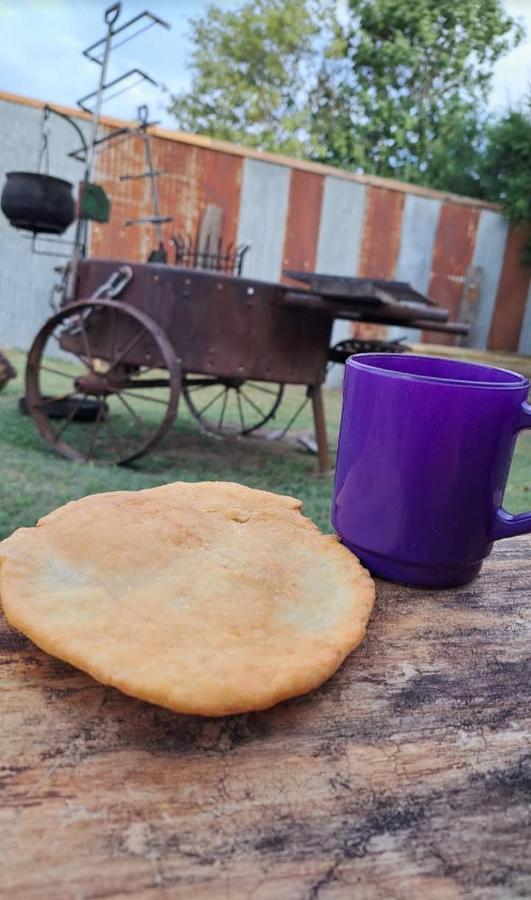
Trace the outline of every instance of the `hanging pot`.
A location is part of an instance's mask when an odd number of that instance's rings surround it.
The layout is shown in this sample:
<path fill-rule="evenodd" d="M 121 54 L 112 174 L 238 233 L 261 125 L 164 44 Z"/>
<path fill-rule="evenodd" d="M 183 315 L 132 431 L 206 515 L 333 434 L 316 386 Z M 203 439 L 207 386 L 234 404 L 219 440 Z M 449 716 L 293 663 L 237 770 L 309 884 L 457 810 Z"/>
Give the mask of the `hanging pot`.
<path fill-rule="evenodd" d="M 1 209 L 13 227 L 37 233 L 62 234 L 75 218 L 75 206 L 72 194 L 72 184 L 62 179 L 45 174 L 25 172 L 9 172 L 1 196 Z"/>

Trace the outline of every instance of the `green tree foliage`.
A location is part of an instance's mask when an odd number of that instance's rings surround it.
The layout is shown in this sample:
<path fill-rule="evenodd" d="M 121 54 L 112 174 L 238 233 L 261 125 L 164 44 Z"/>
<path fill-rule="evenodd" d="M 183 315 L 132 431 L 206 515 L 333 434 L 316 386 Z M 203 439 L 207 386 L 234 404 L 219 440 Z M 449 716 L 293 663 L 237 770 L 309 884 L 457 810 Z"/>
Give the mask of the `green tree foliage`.
<path fill-rule="evenodd" d="M 312 97 L 312 135 L 322 160 L 340 166 L 425 184 L 443 184 L 445 172 L 455 182 L 456 168 L 463 160 L 446 158 L 446 153 L 453 143 L 465 157 L 467 142 L 473 136 L 472 147 L 477 144 L 478 128 L 474 122 L 476 108 L 486 100 L 493 66 L 497 59 L 521 38 L 521 30 L 503 10 L 501 0 L 349 0 L 349 21 L 336 27 L 334 42 L 327 50 Z"/>
<path fill-rule="evenodd" d="M 525 221 L 531 221 L 531 95 L 522 110 L 512 110 L 496 122 L 488 127 L 486 146 L 480 166 L 481 185 L 484 195 L 500 201 L 503 205 L 508 219 L 515 224 Z"/>
<path fill-rule="evenodd" d="M 193 50 L 191 89 L 175 97 L 171 108 L 183 129 L 264 149 L 296 155 L 308 155 L 311 112 L 308 101 L 310 88 L 316 82 L 316 66 L 322 55 L 333 15 L 334 0 L 245 0 L 236 11 L 224 10 L 212 3 L 200 16 L 191 20 Z"/>
<path fill-rule="evenodd" d="M 522 38 L 522 28 L 504 12 L 502 0 L 352 0 L 338 19 L 336 0 L 242 0 L 237 10 L 223 10 L 214 3 L 192 21 L 192 88 L 174 98 L 172 108 L 182 129 L 269 150 L 315 159 L 352 170 L 396 178 L 445 190 L 500 201 L 510 222 L 531 221 L 531 101 L 523 111 L 513 111 L 494 123 L 487 119 L 486 102 L 494 62 Z"/>
<path fill-rule="evenodd" d="M 485 146 L 485 131 L 488 118 L 485 109 L 460 105 L 450 111 L 433 141 L 429 165 L 421 176 L 414 180 L 434 188 L 457 194 L 472 196 L 483 196 L 481 184 L 481 161 Z"/>
<path fill-rule="evenodd" d="M 479 164 L 479 179 L 481 195 L 489 199 L 499 201 L 502 205 L 505 216 L 512 224 L 528 223 L 529 227 L 529 234 L 524 250 L 524 259 L 531 265 L 531 91 L 527 101 L 521 110 L 512 110 L 496 122 L 487 127 L 485 148 Z"/>
<path fill-rule="evenodd" d="M 172 109 L 183 129 L 269 150 L 310 158 L 353 170 L 399 178 L 458 192 L 478 193 L 477 160 L 484 139 L 479 111 L 487 95 L 493 63 L 521 38 L 521 28 L 503 11 L 502 0 L 352 0 L 339 20 L 335 0 L 243 0 L 237 10 L 223 10 L 214 3 L 192 21 L 192 82 L 190 90 L 174 98 Z"/>

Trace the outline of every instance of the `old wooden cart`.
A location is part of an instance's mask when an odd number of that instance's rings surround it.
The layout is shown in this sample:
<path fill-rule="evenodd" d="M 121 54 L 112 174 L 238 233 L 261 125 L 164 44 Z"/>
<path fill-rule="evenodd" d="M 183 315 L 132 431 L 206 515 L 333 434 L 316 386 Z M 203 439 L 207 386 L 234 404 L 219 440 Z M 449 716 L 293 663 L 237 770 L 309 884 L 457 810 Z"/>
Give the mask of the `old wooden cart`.
<path fill-rule="evenodd" d="M 70 258 L 59 289 L 60 307 L 39 332 L 29 353 L 22 409 L 33 417 L 43 438 L 59 453 L 74 460 L 128 463 L 151 451 L 168 430 L 175 416 L 181 392 L 194 417 L 212 434 L 250 434 L 275 416 L 286 384 L 306 385 L 306 398 L 312 402 L 321 471 L 327 467 L 327 445 L 321 389 L 329 359 L 343 361 L 350 352 L 366 348 L 350 343 L 329 350 L 333 319 L 338 318 L 448 330 L 447 313 L 403 283 L 287 272 L 297 285 L 271 284 L 239 277 L 245 247 L 222 247 L 220 236 L 197 253 L 199 243 L 174 238 L 176 265 L 167 265 L 168 253 L 163 244 L 162 223 L 172 221 L 160 211 L 157 179 L 162 173 L 154 169 L 147 106 L 138 109 L 138 125 L 118 128 L 100 135 L 100 111 L 107 92 L 134 73 L 146 78 L 138 69 L 106 82 L 111 48 L 140 33 L 136 26 L 169 26 L 147 10 L 120 25 L 120 2 L 105 10 L 106 36 L 83 51 L 99 68 L 98 89 L 77 103 L 93 115 L 88 141 L 76 121 L 59 109 L 44 107 L 38 173 L 9 173 L 0 204 L 12 226 L 31 232 L 34 253 L 38 235 L 61 235 L 76 214 L 70 184 L 40 171 L 48 156 L 48 118 L 52 113 L 70 122 L 82 145 L 68 155 L 84 164 L 84 176 L 80 186 L 73 246 L 62 254 Z M 144 265 L 88 258 L 88 221 L 108 222 L 111 208 L 103 187 L 92 182 L 96 155 L 105 143 L 135 136 L 144 144 L 146 171 L 121 174 L 121 180 L 148 179 L 154 215 L 126 221 L 124 227 L 146 222 L 154 227 L 158 242 Z M 53 240 L 52 256 L 62 247 Z"/>
<path fill-rule="evenodd" d="M 25 405 L 42 435 L 61 455 L 77 460 L 127 464 L 151 451 L 169 429 L 177 411 L 180 393 L 204 428 L 215 433 L 247 434 L 263 426 L 278 410 L 285 384 L 305 385 L 312 403 L 321 471 L 329 465 L 321 388 L 326 375 L 332 322 L 337 317 L 443 328 L 447 312 L 430 304 L 421 309 L 410 300 L 428 302 L 402 283 L 384 291 L 383 283 L 322 277 L 305 288 L 261 282 L 223 274 L 154 263 L 128 265 L 115 260 L 84 259 L 79 262 L 75 296 L 47 321 L 35 339 L 28 357 Z"/>

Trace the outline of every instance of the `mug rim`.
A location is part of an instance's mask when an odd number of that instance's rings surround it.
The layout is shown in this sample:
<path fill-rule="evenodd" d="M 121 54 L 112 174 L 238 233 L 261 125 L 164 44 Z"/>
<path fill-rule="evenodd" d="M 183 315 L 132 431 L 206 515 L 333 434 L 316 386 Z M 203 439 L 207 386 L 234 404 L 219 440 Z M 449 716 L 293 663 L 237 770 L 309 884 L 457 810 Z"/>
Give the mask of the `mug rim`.
<path fill-rule="evenodd" d="M 406 353 L 402 354 L 386 353 L 363 353 L 351 355 L 346 361 L 345 365 L 354 368 L 359 368 L 377 375 L 395 378 L 408 381 L 494 390 L 520 390 L 525 387 L 529 388 L 529 379 L 519 373 L 503 368 L 482 363 L 465 360 L 455 360 L 448 357 Z M 384 368 L 377 365 L 379 360 L 387 360 L 391 357 L 396 357 L 401 359 L 422 360 L 442 362 L 452 365 L 457 364 L 468 369 L 494 371 L 511 376 L 511 381 L 499 382 L 471 380 L 464 378 L 425 375 Z M 373 360 L 376 365 L 370 365 Z"/>

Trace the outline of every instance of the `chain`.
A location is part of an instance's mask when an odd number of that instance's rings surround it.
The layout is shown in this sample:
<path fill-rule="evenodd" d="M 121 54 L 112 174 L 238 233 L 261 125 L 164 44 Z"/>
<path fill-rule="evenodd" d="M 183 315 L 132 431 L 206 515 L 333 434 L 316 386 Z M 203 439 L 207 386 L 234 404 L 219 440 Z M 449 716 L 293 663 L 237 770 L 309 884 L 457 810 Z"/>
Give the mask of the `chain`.
<path fill-rule="evenodd" d="M 48 122 L 50 111 L 46 106 L 43 111 L 43 115 L 41 127 L 42 144 L 39 155 L 37 168 L 39 173 L 41 172 L 44 163 L 44 173 L 49 175 L 50 168 L 49 145 L 49 126 Z"/>

